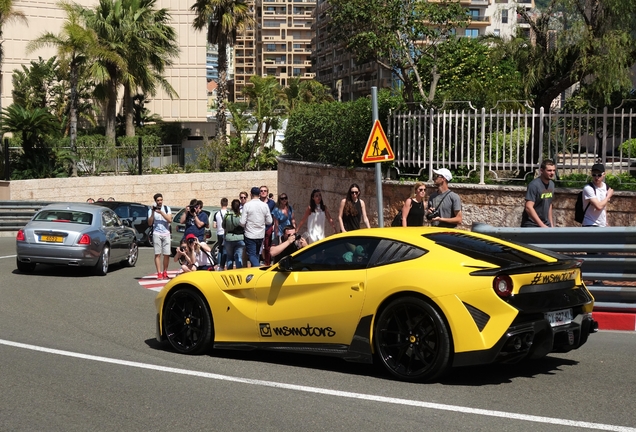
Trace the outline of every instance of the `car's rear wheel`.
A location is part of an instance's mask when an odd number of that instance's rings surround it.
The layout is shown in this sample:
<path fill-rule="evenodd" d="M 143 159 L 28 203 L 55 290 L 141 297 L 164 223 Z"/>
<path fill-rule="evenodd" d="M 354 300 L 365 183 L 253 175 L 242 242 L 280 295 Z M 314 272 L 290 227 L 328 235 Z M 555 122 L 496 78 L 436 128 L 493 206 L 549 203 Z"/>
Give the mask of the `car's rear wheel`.
<path fill-rule="evenodd" d="M 146 235 L 145 244 L 146 246 L 153 247 L 153 230 L 154 229 L 150 228 L 146 231 Z"/>
<path fill-rule="evenodd" d="M 176 351 L 186 354 L 201 354 L 209 351 L 213 337 L 213 330 L 211 313 L 206 301 L 199 292 L 189 288 L 183 288 L 176 291 L 166 302 L 163 314 L 163 327 L 165 335 L 170 344 Z"/>
<path fill-rule="evenodd" d="M 138 246 L 136 241 L 133 241 L 131 244 L 128 255 L 128 258 L 124 261 L 125 265 L 129 267 L 133 267 L 135 266 L 138 259 L 139 251 Z"/>
<path fill-rule="evenodd" d="M 401 380 L 415 382 L 430 381 L 440 377 L 448 368 L 450 361 L 451 339 L 447 326 L 437 310 L 424 300 L 416 297 L 402 297 L 393 301 L 381 312 L 375 325 L 374 340 L 377 354 L 384 367 L 393 375 Z"/>
<path fill-rule="evenodd" d="M 23 273 L 28 273 L 32 272 L 35 268 L 36 264 L 32 263 L 28 263 L 22 262 L 17 258 L 16 259 L 16 265 L 18 270 Z"/>
<path fill-rule="evenodd" d="M 104 276 L 107 274 L 109 265 L 109 247 L 105 245 L 95 266 L 95 274 L 100 276 Z"/>

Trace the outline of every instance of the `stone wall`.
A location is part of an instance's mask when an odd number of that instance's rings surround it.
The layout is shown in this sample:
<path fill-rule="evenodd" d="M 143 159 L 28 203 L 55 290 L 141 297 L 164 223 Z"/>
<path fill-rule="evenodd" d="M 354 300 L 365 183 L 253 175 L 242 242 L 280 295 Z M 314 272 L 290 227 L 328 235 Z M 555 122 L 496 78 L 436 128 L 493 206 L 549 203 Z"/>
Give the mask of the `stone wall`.
<path fill-rule="evenodd" d="M 335 221 L 337 219 L 339 204 L 346 194 L 351 183 L 357 183 L 362 191 L 361 197 L 365 202 L 371 226 L 378 226 L 375 174 L 375 168 L 348 169 L 312 163 L 280 159 L 278 167 L 278 188 L 289 195 L 291 203 L 300 216 L 308 205 L 312 188 L 320 188 L 323 192 L 323 199 Z M 474 222 L 481 222 L 496 226 L 508 226 L 515 227 L 520 225 L 526 190 L 526 186 L 508 186 L 465 184 L 451 184 L 451 189 L 460 195 L 463 205 L 463 223 L 460 228 L 469 229 Z M 609 206 L 608 219 L 611 226 L 636 226 L 636 192 L 616 192 Z M 406 198 L 410 196 L 414 182 L 402 182 L 386 180 L 382 184 L 383 194 L 383 214 L 385 227 L 389 225 Z M 559 188 L 555 191 L 554 212 L 556 226 L 579 226 L 573 221 L 576 197 L 578 189 Z M 427 192 L 427 196 L 435 190 L 429 183 Z"/>
<path fill-rule="evenodd" d="M 249 191 L 252 186 L 268 185 L 270 192 L 277 193 L 277 171 L 254 171 L 252 172 L 236 172 L 150 175 L 134 176 L 105 176 L 49 179 L 15 180 L 10 182 L 10 200 L 47 201 L 65 201 L 84 202 L 90 197 L 94 199 L 112 197 L 119 201 L 127 201 L 151 204 L 153 195 L 158 192 L 162 193 L 166 204 L 175 208 L 187 205 L 192 198 L 200 199 L 207 205 L 219 205 L 221 198 L 226 197 L 230 200 L 238 197 L 240 191 Z"/>

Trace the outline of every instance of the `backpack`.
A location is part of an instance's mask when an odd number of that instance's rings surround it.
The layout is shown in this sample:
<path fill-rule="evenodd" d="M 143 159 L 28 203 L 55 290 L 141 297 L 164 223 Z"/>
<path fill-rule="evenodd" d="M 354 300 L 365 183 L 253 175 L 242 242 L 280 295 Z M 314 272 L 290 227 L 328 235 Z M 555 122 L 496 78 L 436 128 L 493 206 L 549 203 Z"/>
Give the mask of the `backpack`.
<path fill-rule="evenodd" d="M 577 195 L 577 199 L 575 205 L 575 211 L 574 220 L 578 223 L 582 224 L 585 216 L 585 214 L 591 203 L 588 202 L 587 206 L 583 209 L 583 191 L 580 191 Z M 587 184 L 590 185 L 595 190 L 595 185 L 591 182 Z"/>

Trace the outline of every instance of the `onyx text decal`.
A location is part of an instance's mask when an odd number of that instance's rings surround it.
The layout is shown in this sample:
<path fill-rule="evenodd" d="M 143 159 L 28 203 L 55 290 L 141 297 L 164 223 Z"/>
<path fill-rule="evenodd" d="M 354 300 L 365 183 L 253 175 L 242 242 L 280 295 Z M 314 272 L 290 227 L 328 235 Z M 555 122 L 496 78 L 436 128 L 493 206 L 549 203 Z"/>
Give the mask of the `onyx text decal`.
<path fill-rule="evenodd" d="M 531 283 L 533 285 L 541 284 L 554 283 L 571 280 L 575 278 L 576 274 L 575 270 L 572 271 L 558 274 L 546 274 L 548 275 L 540 274 L 536 274 Z"/>
<path fill-rule="evenodd" d="M 304 327 L 290 327 L 286 326 L 270 328 L 270 324 L 266 323 L 260 323 L 260 332 L 262 337 L 272 337 L 272 331 L 277 336 L 282 336 L 286 337 L 290 336 L 313 337 L 334 337 L 337 332 L 330 327 L 313 327 L 308 324 Z"/>

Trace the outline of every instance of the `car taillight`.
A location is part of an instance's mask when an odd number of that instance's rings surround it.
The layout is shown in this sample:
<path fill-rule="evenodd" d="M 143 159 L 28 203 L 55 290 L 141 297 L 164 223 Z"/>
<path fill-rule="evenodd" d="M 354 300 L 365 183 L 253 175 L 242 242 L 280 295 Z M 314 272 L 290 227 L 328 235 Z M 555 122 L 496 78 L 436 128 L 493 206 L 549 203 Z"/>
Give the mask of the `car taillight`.
<path fill-rule="evenodd" d="M 507 298 L 511 296 L 513 289 L 513 283 L 511 278 L 507 275 L 500 275 L 494 278 L 493 284 L 493 288 L 498 296 L 502 298 Z"/>
<path fill-rule="evenodd" d="M 80 238 L 78 242 L 78 244 L 83 245 L 88 245 L 91 243 L 91 239 L 89 235 L 87 234 L 83 234 Z"/>
<path fill-rule="evenodd" d="M 26 237 L 24 232 L 21 228 L 16 235 L 16 240 L 19 241 L 26 241 Z"/>

